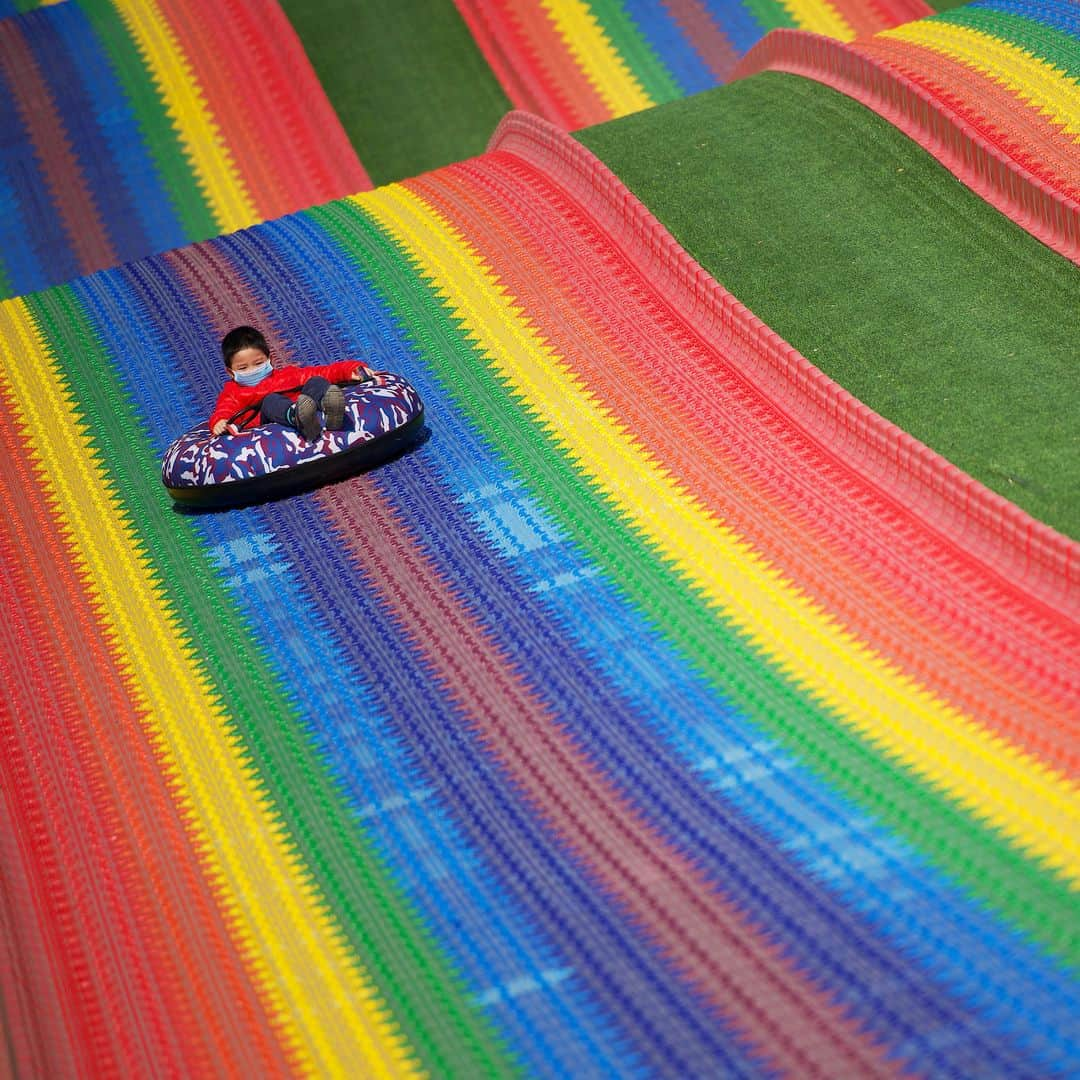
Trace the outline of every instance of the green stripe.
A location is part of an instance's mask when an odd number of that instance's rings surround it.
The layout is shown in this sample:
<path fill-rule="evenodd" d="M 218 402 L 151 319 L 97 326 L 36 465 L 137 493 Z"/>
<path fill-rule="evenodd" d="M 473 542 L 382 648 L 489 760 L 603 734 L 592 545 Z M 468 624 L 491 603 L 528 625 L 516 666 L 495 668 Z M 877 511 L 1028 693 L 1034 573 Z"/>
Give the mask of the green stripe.
<path fill-rule="evenodd" d="M 1080 538 L 1080 435 L 1076 422 L 1076 359 L 1080 354 L 1080 321 L 1076 319 L 1077 269 L 973 194 L 921 148 L 868 108 L 814 81 L 780 73 L 766 73 L 574 134 L 622 179 L 702 265 L 765 322 L 854 395 L 991 488 L 1059 530 Z"/>
<path fill-rule="evenodd" d="M 591 0 L 589 7 L 613 46 L 654 104 L 676 100 L 684 95 L 673 75 L 618 0 Z"/>
<path fill-rule="evenodd" d="M 797 26 L 796 20 L 780 0 L 742 0 L 742 6 L 758 23 L 762 29 L 762 35 L 774 29 Z"/>
<path fill-rule="evenodd" d="M 944 22 L 986 33 L 1025 50 L 1034 56 L 1060 69 L 1068 79 L 1080 80 L 1080 40 L 1038 20 L 994 9 L 965 8 L 934 16 L 928 21 Z"/>
<path fill-rule="evenodd" d="M 160 463 L 140 434 L 145 426 L 120 386 L 114 367 L 71 291 L 65 286 L 29 298 L 30 311 L 63 364 L 81 412 L 91 426 L 94 449 L 109 466 L 112 491 L 141 555 L 148 559 L 178 624 L 178 634 L 195 648 L 203 670 L 231 714 L 230 729 L 239 736 L 279 819 L 359 961 L 367 970 L 422 1064 L 433 1075 L 494 1075 L 509 1072 L 506 1055 L 478 1008 L 468 1003 L 462 979 L 431 939 L 415 910 L 380 861 L 364 831 L 338 795 L 339 785 L 300 726 L 280 671 L 250 645 L 259 638 L 222 581 L 224 574 L 207 556 L 189 522 L 175 514 L 160 482 Z"/>
<path fill-rule="evenodd" d="M 376 185 L 400 179 L 483 152 L 494 128 L 511 106 L 451 0 L 282 0 L 281 4 L 298 35 L 358 155 Z"/>
<path fill-rule="evenodd" d="M 993 830 L 970 818 L 940 790 L 918 781 L 907 769 L 883 757 L 828 711 L 818 707 L 759 656 L 744 638 L 728 629 L 678 575 L 659 563 L 649 545 L 631 531 L 613 505 L 597 499 L 590 483 L 515 402 L 487 362 L 478 353 L 413 262 L 358 207 L 337 203 L 308 212 L 353 255 L 423 350 L 424 359 L 471 422 L 576 542 L 583 556 L 601 567 L 631 603 L 635 603 L 717 688 L 755 718 L 764 733 L 780 742 L 825 782 L 833 786 L 920 851 L 955 880 L 1069 963 L 1077 961 L 1074 935 L 1075 899 L 1065 883 L 1046 873 Z"/>
<path fill-rule="evenodd" d="M 119 14 L 109 0 L 77 0 L 86 13 L 111 60 L 118 80 L 128 99 L 148 150 L 156 165 L 187 238 L 193 242 L 218 235 L 221 230 L 200 187 L 200 180 L 184 153 L 154 76 L 136 47 Z"/>

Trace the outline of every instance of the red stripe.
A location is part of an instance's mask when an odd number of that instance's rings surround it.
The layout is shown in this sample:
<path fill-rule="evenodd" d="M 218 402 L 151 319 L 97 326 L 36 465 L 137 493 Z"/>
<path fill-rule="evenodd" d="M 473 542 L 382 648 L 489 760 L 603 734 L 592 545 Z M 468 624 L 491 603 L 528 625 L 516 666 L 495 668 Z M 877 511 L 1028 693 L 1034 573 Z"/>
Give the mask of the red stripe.
<path fill-rule="evenodd" d="M 871 41 L 859 43 L 856 51 L 901 73 L 951 109 L 990 143 L 1059 192 L 1074 199 L 1080 198 L 1080 152 L 1071 137 L 1062 133 L 1062 123 L 1055 124 L 1035 107 L 985 73 L 980 72 L 953 58 L 915 43 L 888 38 L 877 38 Z"/>
<path fill-rule="evenodd" d="M 506 25 L 497 6 L 482 0 L 455 0 L 455 4 L 473 39 L 505 93 L 515 107 L 546 116 L 553 122 L 563 124 L 568 123 L 565 103 L 558 103 L 549 93 L 541 73 L 529 57 L 522 58 L 522 46 L 513 27 Z"/>
<path fill-rule="evenodd" d="M 117 256 L 68 138 L 50 90 L 15 19 L 0 20 L 0 61 L 7 84 L 15 96 L 13 106 L 18 112 L 31 139 L 55 208 L 69 238 L 71 248 L 84 274 L 116 264 Z"/>
<path fill-rule="evenodd" d="M 568 50 L 567 44 L 543 10 L 532 0 L 455 0 L 465 20 L 478 37 L 481 48 L 511 100 L 518 104 L 517 97 L 525 98 L 520 107 L 542 116 L 569 131 L 611 119 L 613 114 Z"/>
<path fill-rule="evenodd" d="M 691 46 L 695 50 L 720 84 L 729 80 L 740 55 L 735 49 L 721 26 L 716 23 L 712 14 L 700 0 L 664 0 L 663 5 L 680 28 Z"/>
<path fill-rule="evenodd" d="M 681 353 L 657 351 L 655 342 L 672 340 L 671 316 L 639 306 L 649 291 L 630 265 L 615 259 L 586 220 L 535 171 L 509 157 L 489 155 L 483 162 L 469 162 L 407 184 L 481 247 L 485 260 L 521 304 L 541 334 L 636 435 L 706 506 L 865 642 L 962 710 L 1063 771 L 1076 773 L 1076 723 L 1066 719 L 1078 688 L 1063 685 L 1070 658 L 1050 650 L 1040 627 L 1030 627 L 1027 612 L 1003 601 L 952 560 L 868 491 L 853 500 L 850 484 L 838 483 L 834 466 L 793 442 L 791 429 L 778 433 L 777 418 L 743 395 L 719 362 L 683 331 Z M 573 272 L 556 254 L 569 242 L 548 224 L 555 216 L 573 221 Z M 670 393 L 681 369 L 695 372 L 678 393 Z M 797 462 L 806 480 L 790 477 Z M 787 457 L 789 469 L 776 468 Z"/>
<path fill-rule="evenodd" d="M 280 147 L 270 144 L 270 157 L 285 169 L 288 180 L 295 176 L 288 213 L 320 202 L 371 189 L 372 184 L 335 110 L 324 91 L 297 34 L 280 5 L 259 0 L 226 0 L 226 5 L 249 54 L 256 58 L 263 81 L 260 102 L 277 117 L 277 139 L 284 141 Z M 287 152 L 291 160 L 283 163 L 280 153 Z"/>
<path fill-rule="evenodd" d="M 936 14 L 935 10 L 923 0 L 861 0 L 864 5 L 878 14 L 881 28 L 891 28 L 918 19 Z"/>
<path fill-rule="evenodd" d="M 881 30 L 889 28 L 894 24 L 880 21 L 877 14 L 865 0 L 829 0 L 829 4 L 840 18 L 849 25 L 856 37 L 868 37 Z"/>
<path fill-rule="evenodd" d="M 47 1075 L 69 1075 L 63 1063 L 76 1061 L 78 1073 L 109 1072 L 127 1075 L 254 1069 L 263 1076 L 286 1065 L 191 847 L 180 810 L 147 738 L 114 645 L 71 561 L 75 554 L 43 484 L 28 465 L 28 444 L 4 424 L 0 436 L 0 485 L 8 526 L 0 535 L 0 556 L 6 569 L 4 636 L 0 641 L 0 685 L 11 708 L 0 715 L 3 785 L 20 840 L 19 860 L 10 870 L 31 902 L 15 908 L 21 969 L 32 973 L 31 1010 L 21 1012 L 18 1047 L 48 1062 Z M 54 1010 L 40 1007 L 50 999 L 61 1006 Z"/>
<path fill-rule="evenodd" d="M 260 220 L 271 219 L 325 201 L 371 188 L 371 184 L 317 80 L 293 30 L 276 5 L 259 4 L 255 13 L 249 0 L 222 0 L 211 19 L 182 0 L 160 0 L 160 9 L 175 34 L 232 159 L 235 170 L 255 206 Z"/>
<path fill-rule="evenodd" d="M 0 1055 L 0 1077 L 33 1076 L 76 1076 L 79 1071 L 76 1047 L 68 1026 L 60 984 L 53 978 L 46 919 L 39 917 L 37 897 L 39 889 L 33 860 L 23 857 L 30 837 L 15 823 L 28 812 L 25 806 L 21 815 L 8 803 L 14 790 L 7 777 L 3 759 L 8 753 L 6 725 L 0 724 L 0 843 L 0 997 L 4 1010 L 3 1051 Z M 8 655 L 12 645 L 0 642 L 0 656 Z M 11 629 L 5 620 L 0 625 L 0 637 Z M 0 712 L 12 709 L 6 699 L 0 703 Z"/>

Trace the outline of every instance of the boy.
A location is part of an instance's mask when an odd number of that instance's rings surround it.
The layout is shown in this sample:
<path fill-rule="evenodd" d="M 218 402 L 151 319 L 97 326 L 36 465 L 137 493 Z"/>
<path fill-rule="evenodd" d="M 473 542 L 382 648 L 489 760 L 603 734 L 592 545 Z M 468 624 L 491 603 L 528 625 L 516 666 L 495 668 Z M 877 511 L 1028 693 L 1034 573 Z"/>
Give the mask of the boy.
<path fill-rule="evenodd" d="M 328 365 L 307 367 L 291 365 L 274 370 L 271 365 L 268 344 L 259 329 L 241 325 L 227 333 L 220 344 L 224 362 L 231 376 L 225 383 L 209 420 L 212 435 L 234 434 L 257 423 L 277 423 L 294 428 L 308 441 L 316 440 L 324 430 L 319 410 L 323 412 L 327 430 L 340 430 L 344 427 L 345 407 L 344 395 L 336 383 L 342 381 L 361 381 L 371 375 L 371 369 L 355 361 L 344 361 Z M 242 411 L 243 416 L 233 420 Z"/>

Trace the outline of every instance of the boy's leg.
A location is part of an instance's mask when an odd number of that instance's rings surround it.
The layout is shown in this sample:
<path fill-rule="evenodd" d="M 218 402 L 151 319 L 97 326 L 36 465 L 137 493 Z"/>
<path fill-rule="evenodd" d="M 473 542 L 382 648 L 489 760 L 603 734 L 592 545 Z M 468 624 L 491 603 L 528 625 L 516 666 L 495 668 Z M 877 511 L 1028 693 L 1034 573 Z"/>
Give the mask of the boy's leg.
<path fill-rule="evenodd" d="M 288 414 L 293 403 L 285 395 L 278 393 L 272 393 L 263 398 L 260 409 L 260 422 L 264 424 L 269 423 L 276 423 L 288 426 L 294 426 Z"/>
<path fill-rule="evenodd" d="M 343 430 L 346 426 L 345 419 L 346 405 L 344 393 L 338 385 L 331 385 L 324 394 L 322 401 L 322 406 L 326 428 L 330 430 Z"/>
<path fill-rule="evenodd" d="M 344 427 L 345 405 L 344 395 L 339 387 L 322 377 L 316 376 L 306 380 L 301 394 L 311 398 L 323 411 L 326 429 L 340 430 Z"/>
<path fill-rule="evenodd" d="M 306 440 L 313 441 L 318 438 L 322 431 L 322 427 L 314 400 L 302 393 L 295 404 L 284 395 L 279 393 L 270 393 L 263 400 L 260 412 L 260 420 L 264 423 L 277 423 L 293 428 L 301 433 Z"/>
<path fill-rule="evenodd" d="M 313 376 L 304 383 L 302 389 L 302 393 L 312 398 L 316 405 L 320 406 L 326 392 L 332 384 L 326 379 L 320 376 Z"/>

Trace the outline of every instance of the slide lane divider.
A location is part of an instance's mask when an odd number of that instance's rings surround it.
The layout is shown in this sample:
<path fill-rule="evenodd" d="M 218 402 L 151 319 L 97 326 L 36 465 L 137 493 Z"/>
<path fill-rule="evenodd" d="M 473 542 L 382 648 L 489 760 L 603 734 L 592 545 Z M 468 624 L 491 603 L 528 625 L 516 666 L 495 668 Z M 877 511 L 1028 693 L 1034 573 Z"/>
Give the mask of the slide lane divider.
<path fill-rule="evenodd" d="M 947 103 L 967 122 L 1025 170 L 1073 201 L 1080 197 L 1080 121 L 1073 119 L 1078 108 L 1077 72 L 1070 74 L 1056 66 L 1057 57 L 1031 56 L 1024 43 L 1008 43 L 979 28 L 923 19 L 910 28 L 902 27 L 861 44 L 858 51 L 907 76 L 931 94 Z"/>
<path fill-rule="evenodd" d="M 1080 624 L 1080 544 L 1041 524 L 1012 503 L 982 485 L 850 395 L 772 331 L 706 272 L 600 160 L 582 145 L 537 117 L 511 112 L 492 136 L 490 149 L 511 152 L 549 173 L 610 236 L 615 237 L 625 257 L 635 263 L 661 296 L 704 341 L 732 341 L 729 358 L 740 375 L 799 423 L 800 427 L 842 466 L 873 485 L 924 528 L 931 528 L 962 558 L 982 563 L 979 573 L 994 573 L 1016 596 L 1015 602 L 1038 613 L 1048 626 L 1072 634 Z"/>
<path fill-rule="evenodd" d="M 968 108 L 924 85 L 912 74 L 896 69 L 889 60 L 875 56 L 877 38 L 870 39 L 874 47 L 863 51 L 858 44 L 847 45 L 800 31 L 779 30 L 766 37 L 740 63 L 732 78 L 741 78 L 766 70 L 782 71 L 814 79 L 864 104 L 913 139 L 970 189 L 1039 240 L 1073 262 L 1080 263 L 1080 201 L 1037 174 L 1002 147 L 996 134 L 986 132 L 985 120 L 977 126 Z M 1011 117 L 1019 120 L 1024 108 L 1018 99 L 1012 104 Z"/>

